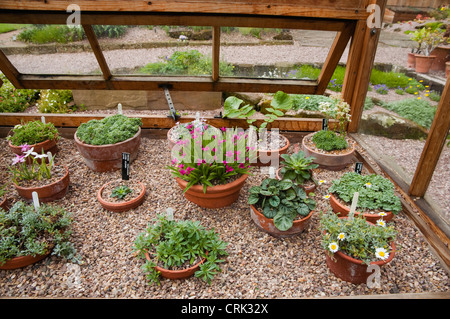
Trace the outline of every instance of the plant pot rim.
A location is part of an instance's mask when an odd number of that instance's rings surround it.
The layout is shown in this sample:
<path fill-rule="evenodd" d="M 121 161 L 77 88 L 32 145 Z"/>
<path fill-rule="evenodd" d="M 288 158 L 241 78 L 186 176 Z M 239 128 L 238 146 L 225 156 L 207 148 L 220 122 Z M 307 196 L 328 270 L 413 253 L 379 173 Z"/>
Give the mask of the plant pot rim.
<path fill-rule="evenodd" d="M 176 270 L 172 270 L 156 266 L 155 265 L 155 269 L 160 272 L 163 277 L 166 275 L 177 277 L 181 279 L 184 273 L 188 274 L 188 276 L 191 276 L 200 266 L 200 265 L 206 261 L 206 258 L 203 258 L 203 259 L 188 268 Z M 143 252 L 145 256 L 148 261 L 151 261 L 148 251 Z"/>
<path fill-rule="evenodd" d="M 112 210 L 120 210 L 124 209 L 127 210 L 135 207 L 139 205 L 142 201 L 145 195 L 146 190 L 145 186 L 142 182 L 135 180 L 140 186 L 141 187 L 141 191 L 139 195 L 135 197 L 134 197 L 128 201 L 118 202 L 111 202 L 104 199 L 103 200 L 102 194 L 104 189 L 110 184 L 117 181 L 111 181 L 106 183 L 101 187 L 97 193 L 97 198 L 100 203 L 105 209 Z"/>
<path fill-rule="evenodd" d="M 283 138 L 286 142 L 286 145 L 284 147 L 276 149 L 272 149 L 264 150 L 257 149 L 258 154 L 259 153 L 262 153 L 277 152 L 281 153 L 289 148 L 290 144 L 289 139 L 285 136 L 281 134 L 278 135 Z"/>
<path fill-rule="evenodd" d="M 390 220 L 393 216 L 394 215 L 391 211 L 387 212 L 388 211 L 384 212 L 388 215 L 384 216 L 380 216 L 375 214 L 362 213 L 362 215 L 367 219 L 368 218 L 381 218 L 385 220 Z M 349 207 L 344 205 L 339 202 L 337 195 L 336 196 L 332 193 L 330 193 L 330 200 L 334 201 L 336 204 L 337 205 L 348 213 L 350 210 L 350 208 Z M 360 215 L 361 213 L 356 211 L 355 212 L 356 215 Z M 347 216 L 343 216 L 341 217 L 345 217 Z"/>
<path fill-rule="evenodd" d="M 37 187 L 23 187 L 16 184 L 13 185 L 18 189 L 26 191 L 33 190 L 31 189 L 40 190 L 48 187 L 52 187 L 55 185 L 59 183 L 65 179 L 69 176 L 69 169 L 66 165 L 62 165 L 62 167 L 64 167 L 66 171 L 66 172 L 63 177 L 56 181 L 52 183 Z M 56 164 L 55 166 L 57 166 Z"/>
<path fill-rule="evenodd" d="M 208 186 L 207 185 L 206 194 L 219 193 L 220 193 L 231 188 L 232 188 L 236 187 L 242 183 L 247 179 L 249 175 L 247 174 L 242 174 L 240 177 L 232 182 L 226 184 L 216 185 L 212 187 Z M 188 191 L 188 193 L 191 189 L 193 192 L 199 192 L 203 193 L 203 186 L 198 184 L 191 186 Z M 175 177 L 177 181 L 181 186 L 181 187 L 185 189 L 188 183 L 188 182 L 178 177 Z"/>
<path fill-rule="evenodd" d="M 380 266 L 388 263 L 394 258 L 395 252 L 396 247 L 394 241 L 390 241 L 391 252 L 389 253 L 389 257 L 385 260 L 379 260 L 370 262 L 370 265 L 376 265 Z M 344 259 L 358 265 L 363 265 L 364 263 L 362 260 L 356 259 L 352 257 L 339 250 L 338 251 L 333 254 L 335 254 Z M 374 227 L 378 227 L 372 223 L 368 221 L 365 221 L 370 224 Z M 344 217 L 338 217 L 341 219 L 348 219 L 347 215 Z"/>
<path fill-rule="evenodd" d="M 434 55 L 429 55 L 429 56 L 422 54 L 415 54 L 416 59 L 417 57 L 422 58 L 436 58 L 436 56 Z"/>
<path fill-rule="evenodd" d="M 290 228 L 294 227 L 294 225 L 298 225 L 311 218 L 314 212 L 314 210 L 311 210 L 309 214 L 301 219 L 294 220 L 293 222 L 293 226 Z M 251 209 L 255 212 L 255 214 L 267 220 L 273 221 L 273 218 L 268 218 L 258 211 L 256 207 L 252 204 L 250 204 Z M 281 230 L 278 231 L 282 232 Z"/>
<path fill-rule="evenodd" d="M 136 134 L 129 138 L 125 140 L 112 144 L 96 145 L 88 144 L 80 140 L 77 136 L 77 132 L 74 133 L 74 140 L 77 144 L 81 145 L 86 148 L 93 148 L 98 149 L 103 148 L 116 147 L 126 143 L 131 140 L 136 138 L 137 137 L 141 134 L 141 128 L 139 125 L 137 133 L 136 131 Z"/>
<path fill-rule="evenodd" d="M 57 137 L 54 138 L 50 140 L 50 139 L 37 143 L 33 144 L 31 144 L 25 143 L 29 146 L 33 148 L 36 148 L 48 143 L 49 144 L 56 143 L 57 139 Z M 14 149 L 21 149 L 21 146 L 17 146 L 12 144 L 10 140 L 8 140 L 8 146 Z"/>
<path fill-rule="evenodd" d="M 41 255 L 37 255 L 33 257 L 32 255 L 29 255 L 14 257 L 8 260 L 1 267 L 0 265 L 0 269 L 5 270 L 11 270 L 15 269 L 22 268 L 40 261 L 41 260 L 47 257 L 51 253 L 52 249 L 50 249 L 45 253 Z"/>
<path fill-rule="evenodd" d="M 351 140 L 348 136 L 346 137 L 350 142 L 350 146 L 351 146 L 349 151 L 341 154 L 333 154 L 327 151 L 321 150 L 321 152 L 319 152 L 313 149 L 306 145 L 305 140 L 307 138 L 312 138 L 313 135 L 317 133 L 318 132 L 313 132 L 311 133 L 306 135 L 302 140 L 302 144 L 310 153 L 314 153 L 322 155 L 325 155 L 329 157 L 334 157 L 336 158 L 349 155 L 355 152 L 355 144 L 352 139 Z M 322 153 L 322 151 L 324 152 L 326 153 Z"/>

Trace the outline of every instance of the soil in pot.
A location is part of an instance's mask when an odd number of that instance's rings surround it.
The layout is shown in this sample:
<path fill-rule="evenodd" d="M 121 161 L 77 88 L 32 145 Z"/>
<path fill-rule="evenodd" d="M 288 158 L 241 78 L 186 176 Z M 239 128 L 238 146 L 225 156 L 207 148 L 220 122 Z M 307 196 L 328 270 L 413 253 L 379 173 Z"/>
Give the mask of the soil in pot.
<path fill-rule="evenodd" d="M 349 146 L 345 149 L 339 150 L 327 151 L 317 148 L 315 144 L 312 140 L 313 135 L 317 132 L 315 132 L 305 136 L 302 141 L 302 149 L 306 156 L 311 156 L 315 157 L 314 163 L 319 164 L 319 168 L 322 168 L 335 171 L 341 170 L 351 163 L 354 155 L 356 142 L 346 136 L 346 140 Z"/>
<path fill-rule="evenodd" d="M 139 206 L 144 201 L 145 195 L 145 188 L 144 184 L 138 181 L 132 180 L 123 180 L 119 179 L 119 180 L 112 181 L 107 183 L 101 187 L 97 194 L 97 198 L 100 203 L 102 207 L 110 211 L 117 212 L 121 212 L 130 210 Z M 131 192 L 127 192 L 123 198 L 115 197 L 112 196 L 115 189 L 121 186 L 126 186 Z"/>
<path fill-rule="evenodd" d="M 252 219 L 255 223 L 258 228 L 266 232 L 275 237 L 279 238 L 283 238 L 290 237 L 301 234 L 305 229 L 309 226 L 313 211 L 310 212 L 308 216 L 304 217 L 300 215 L 298 215 L 296 220 L 294 220 L 293 225 L 289 230 L 283 231 L 277 229 L 273 222 L 273 219 L 267 218 L 262 214 L 261 210 L 253 205 L 250 205 L 250 214 Z"/>
<path fill-rule="evenodd" d="M 287 153 L 290 143 L 288 139 L 284 135 L 278 134 L 271 134 L 273 133 L 267 129 L 266 134 L 268 134 L 261 139 L 257 144 L 256 137 L 252 140 L 250 140 L 248 145 L 251 147 L 253 145 L 257 145 L 257 161 L 251 165 L 258 166 L 279 166 L 277 165 L 280 161 L 280 156 Z M 273 158 L 278 158 L 278 163 L 272 163 Z M 276 139 L 277 135 L 280 138 Z"/>
<path fill-rule="evenodd" d="M 52 177 L 49 179 L 23 181 L 18 185 L 14 184 L 14 186 L 18 192 L 20 196 L 28 199 L 32 199 L 32 193 L 37 192 L 40 202 L 48 202 L 63 198 L 66 195 L 70 181 L 69 170 L 66 166 L 62 166 L 54 165 L 52 168 Z"/>
<path fill-rule="evenodd" d="M 363 210 L 365 211 L 355 212 L 355 215 L 363 214 L 364 218 L 369 222 L 375 224 L 378 220 L 382 219 L 386 222 L 390 221 L 395 215 L 391 212 L 387 212 L 379 210 L 372 210 L 374 211 L 367 210 Z M 339 217 L 346 217 L 350 210 L 350 205 L 344 202 L 334 194 L 330 194 L 330 198 L 329 199 L 331 208 L 335 213 L 339 214 Z M 379 214 L 380 212 L 384 212 L 386 215 L 381 217 Z"/>
<path fill-rule="evenodd" d="M 236 175 L 234 180 L 226 184 L 217 185 L 212 187 L 207 187 L 206 193 L 203 192 L 203 185 L 194 185 L 187 190 L 184 194 L 185 198 L 201 207 L 208 208 L 220 208 L 232 205 L 239 197 L 241 189 L 249 175 L 245 174 L 240 176 Z M 175 179 L 179 186 L 184 191 L 188 183 L 177 177 Z"/>

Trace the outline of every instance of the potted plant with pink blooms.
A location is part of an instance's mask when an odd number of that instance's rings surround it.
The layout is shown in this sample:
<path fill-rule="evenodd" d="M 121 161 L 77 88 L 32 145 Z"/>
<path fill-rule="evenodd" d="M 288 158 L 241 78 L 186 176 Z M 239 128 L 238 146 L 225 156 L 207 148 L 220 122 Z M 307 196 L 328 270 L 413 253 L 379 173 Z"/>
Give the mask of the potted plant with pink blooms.
<path fill-rule="evenodd" d="M 250 172 L 250 162 L 255 155 L 256 150 L 251 150 L 246 143 L 247 135 L 244 130 L 229 128 L 223 128 L 219 130 L 211 127 L 204 130 L 185 130 L 183 138 L 178 140 L 172 149 L 172 157 L 171 164 L 166 167 L 171 171 L 178 184 L 183 190 L 184 196 L 190 201 L 202 207 L 209 208 L 219 208 L 231 205 L 238 199 L 241 190 Z"/>
<path fill-rule="evenodd" d="M 42 149 L 41 155 L 34 151 L 34 148 L 24 143 L 21 147 L 22 155 L 16 154 L 9 169 L 11 173 L 11 179 L 19 195 L 28 199 L 32 199 L 32 193 L 36 191 L 40 202 L 49 202 L 64 197 L 68 189 L 70 181 L 69 174 L 69 170 L 67 166 L 54 165 L 54 156 L 49 152 L 45 155 Z"/>

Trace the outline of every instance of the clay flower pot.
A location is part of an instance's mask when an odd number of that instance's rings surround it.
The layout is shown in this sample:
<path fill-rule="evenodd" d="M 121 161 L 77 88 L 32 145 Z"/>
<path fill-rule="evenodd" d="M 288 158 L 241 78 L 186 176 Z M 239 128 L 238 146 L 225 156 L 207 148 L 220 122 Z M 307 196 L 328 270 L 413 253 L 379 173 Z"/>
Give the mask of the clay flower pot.
<path fill-rule="evenodd" d="M 424 74 L 428 73 L 435 58 L 435 56 L 428 56 L 415 54 L 416 60 L 416 72 L 419 73 L 424 73 Z"/>
<path fill-rule="evenodd" d="M 16 189 L 20 196 L 28 199 L 32 199 L 32 193 L 37 192 L 40 202 L 44 203 L 45 202 L 50 202 L 62 198 L 66 195 L 70 181 L 68 166 L 64 166 L 66 172 L 64 176 L 59 180 L 50 184 L 38 187 L 22 187 L 15 184 L 14 185 Z"/>
<path fill-rule="evenodd" d="M 244 174 L 236 180 L 230 183 L 211 187 L 207 187 L 206 193 L 204 193 L 202 185 L 194 185 L 187 190 L 184 194 L 185 198 L 201 207 L 208 208 L 220 208 L 232 205 L 239 197 L 241 189 L 249 175 Z M 176 177 L 175 179 L 182 190 L 184 190 L 188 183 L 180 178 Z"/>
<path fill-rule="evenodd" d="M 144 201 L 145 195 L 146 190 L 144 184 L 138 181 L 136 181 L 141 187 L 139 195 L 127 201 L 118 202 L 114 202 L 108 201 L 102 197 L 103 190 L 110 184 L 115 181 L 112 181 L 105 184 L 101 187 L 97 193 L 97 200 L 100 202 L 101 206 L 109 211 L 116 212 L 122 212 L 130 210 L 139 206 Z"/>
<path fill-rule="evenodd" d="M 360 260 L 353 258 L 340 251 L 338 251 L 333 254 L 333 258 L 326 251 L 326 262 L 329 269 L 334 275 L 343 280 L 351 283 L 356 284 L 367 283 L 367 279 L 373 272 L 373 270 L 368 272 L 368 265 L 364 263 Z M 394 258 L 395 252 L 395 246 L 394 242 L 391 242 L 391 250 L 389 256 L 386 260 L 381 260 L 375 261 L 370 263 L 370 265 L 376 265 L 380 267 L 390 262 Z M 345 217 L 341 217 L 342 219 L 347 218 Z M 378 227 L 374 225 L 373 227 Z"/>
<path fill-rule="evenodd" d="M 270 156 L 277 156 L 277 154 L 279 159 L 282 154 L 286 154 L 290 145 L 290 143 L 288 139 L 283 135 L 279 135 L 285 142 L 285 146 L 279 149 L 275 150 L 262 150 L 258 149 L 257 152 L 257 162 L 255 163 L 251 163 L 252 166 L 260 166 L 258 167 L 265 166 L 271 166 L 271 162 L 269 159 L 268 163 L 263 163 L 263 161 L 261 161 L 260 157 L 267 159 L 272 157 Z"/>
<path fill-rule="evenodd" d="M 185 269 L 175 270 L 170 270 L 156 266 L 155 269 L 159 272 L 161 276 L 165 278 L 174 280 L 175 279 L 185 279 L 190 277 L 194 275 L 195 272 L 199 270 L 201 264 L 205 262 L 206 258 L 204 258 L 196 264 L 190 267 Z M 144 252 L 145 256 L 148 261 L 151 261 L 150 257 L 148 253 L 149 252 Z"/>
<path fill-rule="evenodd" d="M 309 186 L 301 184 L 300 186 L 306 193 L 308 195 L 316 190 L 316 185 L 314 182 L 313 185 L 309 185 Z M 281 181 L 282 177 L 280 174 L 281 168 L 279 168 L 276 172 L 276 178 Z M 313 173 L 310 169 L 311 176 L 311 178 Z"/>
<path fill-rule="evenodd" d="M 301 233 L 309 226 L 311 218 L 313 214 L 313 211 L 310 212 L 309 215 L 299 220 L 295 220 L 292 227 L 286 231 L 281 231 L 274 226 L 273 219 L 267 218 L 254 207 L 254 205 L 250 205 L 250 214 L 252 219 L 255 223 L 258 228 L 266 232 L 275 237 L 283 238 L 297 235 Z"/>
<path fill-rule="evenodd" d="M 74 135 L 74 140 L 77 148 L 84 160 L 87 166 L 92 170 L 98 172 L 104 172 L 114 170 L 121 169 L 122 165 L 122 152 L 130 153 L 130 163 L 137 157 L 141 139 L 141 128 L 139 128 L 138 132 L 132 137 L 124 141 L 115 144 L 99 145 L 92 145 L 81 142 L 77 137 L 76 132 Z"/>
<path fill-rule="evenodd" d="M 346 206 L 341 204 L 336 197 L 332 194 L 330 194 L 330 199 L 329 197 L 330 205 L 334 213 L 339 214 L 339 217 L 347 217 L 349 212 L 350 212 L 350 208 Z M 394 216 L 395 215 L 391 212 L 386 212 L 387 216 L 380 216 L 377 214 L 373 214 L 363 213 L 364 218 L 369 222 L 375 224 L 380 219 L 382 219 L 387 222 L 391 220 Z M 360 212 L 355 212 L 355 216 L 361 214 Z"/>
<path fill-rule="evenodd" d="M 6 195 L 4 195 L 3 198 L 0 198 L 0 208 L 4 209 L 5 210 L 9 209 L 8 208 L 8 199 Z"/>
<path fill-rule="evenodd" d="M 447 63 L 446 61 L 446 65 L 445 72 L 446 78 L 448 78 L 450 74 L 450 61 L 448 61 Z"/>
<path fill-rule="evenodd" d="M 449 61 L 450 57 L 450 46 L 437 46 L 430 54 L 436 57 L 433 61 L 430 70 L 435 71 L 445 71 L 446 60 L 447 61 Z"/>
<path fill-rule="evenodd" d="M 415 67 L 415 54 L 410 52 L 409 54 L 408 52 L 407 63 L 407 68 L 409 68 L 414 69 Z"/>
<path fill-rule="evenodd" d="M 58 149 L 56 142 L 56 138 L 52 140 L 48 140 L 35 144 L 29 146 L 35 149 L 33 151 L 39 154 L 42 154 L 42 151 L 46 154 L 51 151 L 52 155 L 55 155 Z M 23 153 L 20 146 L 16 146 L 11 144 L 11 141 L 8 141 L 8 144 L 12 152 L 18 155 L 22 155 Z M 26 160 L 29 165 L 32 162 L 32 158 L 28 156 Z M 40 163 L 41 159 L 37 159 L 38 163 Z M 46 158 L 46 162 L 48 163 L 49 162 L 48 158 Z"/>
<path fill-rule="evenodd" d="M 340 170 L 346 167 L 350 163 L 351 163 L 354 155 L 355 149 L 355 145 L 351 140 L 349 143 L 348 151 L 344 153 L 340 154 L 324 153 L 314 150 L 306 145 L 305 140 L 308 139 L 312 139 L 312 136 L 317 132 L 313 132 L 305 136 L 302 141 L 302 149 L 307 157 L 312 156 L 316 159 L 312 162 L 318 164 L 320 168 L 336 171 Z"/>
<path fill-rule="evenodd" d="M 0 269 L 3 270 L 10 270 L 15 269 L 22 268 L 35 263 L 47 257 L 51 252 L 51 250 L 49 250 L 46 254 L 33 256 L 29 255 L 25 256 L 15 257 L 9 260 L 4 264 L 0 265 Z"/>

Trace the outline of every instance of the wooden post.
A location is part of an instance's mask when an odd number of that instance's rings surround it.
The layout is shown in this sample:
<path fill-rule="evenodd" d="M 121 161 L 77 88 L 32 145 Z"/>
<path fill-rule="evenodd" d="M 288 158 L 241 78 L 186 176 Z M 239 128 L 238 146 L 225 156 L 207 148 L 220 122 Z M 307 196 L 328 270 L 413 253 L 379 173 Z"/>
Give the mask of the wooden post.
<path fill-rule="evenodd" d="M 427 189 L 438 161 L 441 153 L 446 141 L 446 138 L 450 128 L 450 81 L 448 78 L 440 101 L 422 153 L 408 192 L 412 196 L 423 197 Z"/>
<path fill-rule="evenodd" d="M 342 31 L 338 32 L 336 36 L 333 44 L 331 47 L 318 79 L 318 85 L 316 94 L 323 95 L 341 58 L 344 51 L 354 31 L 355 23 L 348 23 Z"/>
<path fill-rule="evenodd" d="M 20 75 L 20 74 L 16 68 L 12 64 L 2 50 L 0 50 L 0 69 L 3 73 L 9 80 L 14 86 L 15 88 L 19 89 L 24 88 L 18 79 Z"/>
<path fill-rule="evenodd" d="M 212 41 L 213 39 L 212 56 L 212 79 L 215 83 L 219 78 L 220 74 L 219 72 L 220 54 L 220 27 L 214 25 L 213 30 L 213 36 Z"/>
<path fill-rule="evenodd" d="M 83 25 L 84 30 L 88 39 L 92 49 L 95 55 L 99 65 L 103 74 L 104 79 L 107 81 L 111 79 L 112 75 L 106 61 L 94 31 L 91 25 Z"/>
<path fill-rule="evenodd" d="M 358 74 L 354 88 L 353 96 L 349 102 L 351 106 L 351 117 L 352 121 L 349 123 L 348 130 L 350 132 L 357 132 L 362 114 L 365 101 L 367 95 L 367 91 L 370 81 L 371 72 L 373 67 L 381 29 L 379 28 L 372 28 L 366 27 L 363 49 L 361 55 L 361 62 L 359 66 Z M 380 9 L 380 23 L 383 19 L 387 0 L 374 0 L 370 3 L 377 5 Z"/>

